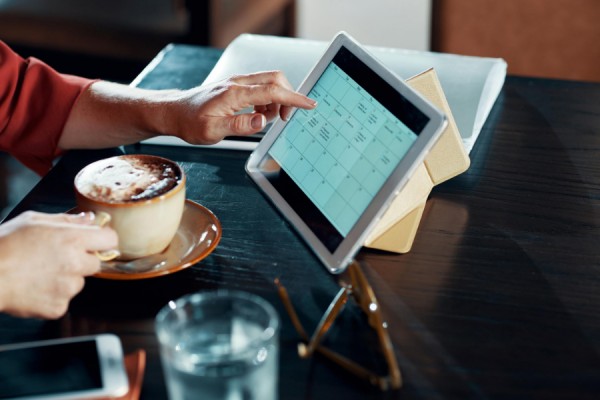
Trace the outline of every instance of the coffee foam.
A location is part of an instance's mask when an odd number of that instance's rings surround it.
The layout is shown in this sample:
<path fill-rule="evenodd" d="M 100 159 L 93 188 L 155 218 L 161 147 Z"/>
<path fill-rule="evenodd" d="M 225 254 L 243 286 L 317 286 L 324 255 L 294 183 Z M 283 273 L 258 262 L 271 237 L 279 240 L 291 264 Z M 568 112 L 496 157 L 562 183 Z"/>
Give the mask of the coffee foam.
<path fill-rule="evenodd" d="M 109 203 L 130 202 L 145 200 L 164 194 L 177 185 L 181 178 L 177 167 L 174 163 L 143 156 L 118 156 L 93 163 L 82 170 L 77 176 L 76 185 L 79 192 L 89 198 Z"/>

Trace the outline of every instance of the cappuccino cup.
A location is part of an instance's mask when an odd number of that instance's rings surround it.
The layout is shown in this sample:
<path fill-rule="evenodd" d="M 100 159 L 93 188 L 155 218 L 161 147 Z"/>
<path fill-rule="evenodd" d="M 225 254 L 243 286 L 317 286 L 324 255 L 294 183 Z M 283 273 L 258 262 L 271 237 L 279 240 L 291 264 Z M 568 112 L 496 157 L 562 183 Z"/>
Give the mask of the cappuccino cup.
<path fill-rule="evenodd" d="M 176 234 L 182 218 L 185 202 L 185 174 L 178 164 L 165 158 L 149 155 L 135 154 L 117 156 L 93 162 L 82 169 L 75 177 L 74 184 L 77 208 L 81 211 L 92 211 L 97 214 L 107 213 L 110 217 L 108 225 L 118 233 L 120 260 L 131 260 L 159 253 L 166 249 Z"/>

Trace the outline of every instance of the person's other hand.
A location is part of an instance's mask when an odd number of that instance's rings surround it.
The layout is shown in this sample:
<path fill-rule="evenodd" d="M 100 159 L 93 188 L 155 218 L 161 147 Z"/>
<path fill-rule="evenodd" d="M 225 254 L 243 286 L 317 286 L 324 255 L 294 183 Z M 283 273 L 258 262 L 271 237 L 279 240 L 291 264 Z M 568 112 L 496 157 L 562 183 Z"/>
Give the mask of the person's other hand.
<path fill-rule="evenodd" d="M 14 316 L 56 319 L 65 314 L 70 300 L 84 287 L 84 277 L 99 272 L 100 262 L 92 252 L 116 248 L 118 244 L 117 234 L 111 228 L 100 228 L 93 225 L 93 213 L 83 213 L 78 215 L 58 214 L 46 214 L 30 211 L 20 215 L 0 226 L 0 310 Z"/>
<path fill-rule="evenodd" d="M 293 90 L 289 82 L 281 71 L 269 71 L 246 75 L 234 76 L 218 83 L 198 87 L 181 92 L 180 96 L 166 111 L 167 126 L 172 127 L 172 134 L 194 144 L 213 144 L 230 135 L 250 135 L 261 131 L 267 123 L 278 116 L 286 121 L 294 108 L 313 109 L 316 105 L 315 101 Z M 252 112 L 235 114 L 246 109 L 252 109 Z"/>

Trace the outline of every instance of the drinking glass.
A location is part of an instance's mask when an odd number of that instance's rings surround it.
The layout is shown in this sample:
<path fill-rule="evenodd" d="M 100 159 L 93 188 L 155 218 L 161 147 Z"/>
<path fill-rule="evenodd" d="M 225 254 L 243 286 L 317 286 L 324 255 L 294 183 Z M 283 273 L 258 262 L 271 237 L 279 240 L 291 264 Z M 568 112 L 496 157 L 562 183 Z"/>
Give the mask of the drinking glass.
<path fill-rule="evenodd" d="M 252 399 L 269 400 L 277 398 L 279 337 L 279 318 L 274 308 L 265 300 L 255 295 L 239 291 L 221 290 L 189 294 L 169 303 L 160 310 L 156 318 L 156 330 L 160 346 L 161 358 L 170 400 L 191 399 L 224 399 L 233 400 Z"/>

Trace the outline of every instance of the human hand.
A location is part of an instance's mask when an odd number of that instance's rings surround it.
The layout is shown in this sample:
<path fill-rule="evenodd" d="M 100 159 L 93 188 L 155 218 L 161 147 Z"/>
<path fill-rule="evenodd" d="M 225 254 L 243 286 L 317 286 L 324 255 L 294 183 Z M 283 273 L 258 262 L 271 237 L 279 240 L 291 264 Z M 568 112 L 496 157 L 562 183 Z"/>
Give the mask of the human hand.
<path fill-rule="evenodd" d="M 103 81 L 94 82 L 80 96 L 72 108 L 58 143 L 60 149 L 106 148 L 139 142 L 158 135 L 169 135 L 178 137 L 192 144 L 214 144 L 228 136 L 253 134 L 261 131 L 268 121 L 278 116 L 286 120 L 294 108 L 312 109 L 316 107 L 316 101 L 294 91 L 281 71 L 269 71 L 231 77 L 223 81 L 186 90 L 149 90 Z M 235 114 L 249 108 L 253 111 Z"/>
<path fill-rule="evenodd" d="M 223 81 L 180 92 L 179 96 L 165 109 L 166 129 L 169 133 L 195 144 L 213 144 L 230 135 L 250 135 L 261 131 L 268 122 L 279 116 L 286 121 L 294 108 L 312 109 L 317 106 L 315 101 L 293 90 L 290 84 L 281 71 L 269 71 L 246 75 L 234 76 Z M 247 108 L 253 108 L 253 112 L 235 114 Z"/>
<path fill-rule="evenodd" d="M 0 226 L 0 311 L 19 317 L 34 317 L 56 319 L 65 314 L 70 300 L 84 287 L 84 277 L 98 272 L 101 263 L 92 251 L 111 249 L 118 246 L 117 234 L 111 228 L 103 228 L 93 225 L 93 213 L 83 213 L 78 215 L 58 214 L 46 214 L 29 211 L 18 216 Z"/>

